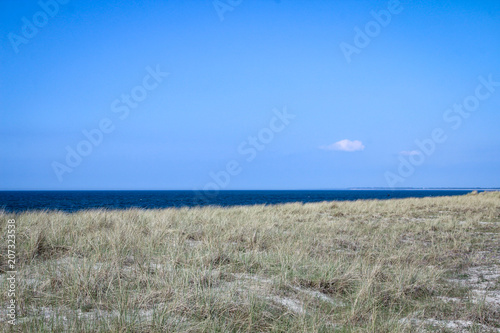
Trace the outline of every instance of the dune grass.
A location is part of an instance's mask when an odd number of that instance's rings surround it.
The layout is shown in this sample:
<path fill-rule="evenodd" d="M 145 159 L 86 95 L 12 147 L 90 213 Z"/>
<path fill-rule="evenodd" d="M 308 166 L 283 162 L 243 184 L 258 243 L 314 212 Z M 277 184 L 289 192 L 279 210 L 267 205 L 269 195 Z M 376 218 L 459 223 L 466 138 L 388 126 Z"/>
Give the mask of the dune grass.
<path fill-rule="evenodd" d="M 146 210 L 92 210 L 70 213 L 51 211 L 35 211 L 16 214 L 0 211 L 1 259 L 0 273 L 6 272 L 6 224 L 8 219 L 16 219 L 18 273 L 17 282 L 18 322 L 13 331 L 28 332 L 316 332 L 412 332 L 418 330 L 493 332 L 500 331 L 500 268 L 500 192 L 487 192 L 462 196 L 322 203 L 243 206 L 227 208 L 214 207 Z M 0 318 L 0 328 L 5 331 L 11 330 L 2 311 Z M 7 290 L 6 274 L 0 274 L 0 289 Z M 2 291 L 0 301 L 7 305 L 7 295 Z"/>

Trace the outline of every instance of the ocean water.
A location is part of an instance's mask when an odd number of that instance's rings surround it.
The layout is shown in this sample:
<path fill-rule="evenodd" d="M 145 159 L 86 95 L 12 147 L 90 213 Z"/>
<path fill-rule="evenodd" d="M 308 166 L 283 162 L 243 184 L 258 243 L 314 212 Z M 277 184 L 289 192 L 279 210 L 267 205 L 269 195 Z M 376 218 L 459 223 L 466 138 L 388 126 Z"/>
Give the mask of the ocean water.
<path fill-rule="evenodd" d="M 323 190 L 237 191 L 222 191 L 208 195 L 193 191 L 0 191 L 0 209 L 10 212 L 19 212 L 29 210 L 60 210 L 69 212 L 87 209 L 98 208 L 114 209 L 141 208 L 148 209 L 174 207 L 215 205 L 222 206 L 287 203 L 292 202 L 315 202 L 339 200 L 386 199 L 417 197 L 430 197 L 456 195 L 464 195 L 472 190 L 442 190 Z"/>

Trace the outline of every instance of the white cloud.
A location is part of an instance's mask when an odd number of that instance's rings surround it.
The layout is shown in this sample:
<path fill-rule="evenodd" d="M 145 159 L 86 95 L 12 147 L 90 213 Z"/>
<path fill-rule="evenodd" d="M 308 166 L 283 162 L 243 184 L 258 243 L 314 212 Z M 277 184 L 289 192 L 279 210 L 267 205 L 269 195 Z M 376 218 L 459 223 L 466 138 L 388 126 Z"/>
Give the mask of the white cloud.
<path fill-rule="evenodd" d="M 413 150 L 411 151 L 402 151 L 398 154 L 406 156 L 420 155 L 421 153 L 421 152 L 417 150 Z"/>
<path fill-rule="evenodd" d="M 345 139 L 334 143 L 330 145 L 318 147 L 321 149 L 325 150 L 329 150 L 344 151 L 348 152 L 363 151 L 365 147 L 361 141 L 357 140 L 352 141 L 347 139 Z"/>

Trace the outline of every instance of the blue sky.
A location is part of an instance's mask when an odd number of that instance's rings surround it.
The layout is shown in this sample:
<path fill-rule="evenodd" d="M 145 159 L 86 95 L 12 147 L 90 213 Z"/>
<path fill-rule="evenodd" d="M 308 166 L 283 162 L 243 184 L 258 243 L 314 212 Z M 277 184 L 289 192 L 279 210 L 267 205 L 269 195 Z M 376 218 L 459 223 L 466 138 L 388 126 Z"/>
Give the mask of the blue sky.
<path fill-rule="evenodd" d="M 193 1 L 9 1 L 0 2 L 0 189 L 292 189 L 320 189 L 354 187 L 500 187 L 500 2 L 496 1 L 295 1 L 291 0 Z M 453 105 L 465 103 L 471 111 L 453 112 Z M 345 55 L 346 44 L 358 51 Z M 83 132 L 94 133 L 94 144 Z M 429 144 L 420 148 L 415 140 Z"/>

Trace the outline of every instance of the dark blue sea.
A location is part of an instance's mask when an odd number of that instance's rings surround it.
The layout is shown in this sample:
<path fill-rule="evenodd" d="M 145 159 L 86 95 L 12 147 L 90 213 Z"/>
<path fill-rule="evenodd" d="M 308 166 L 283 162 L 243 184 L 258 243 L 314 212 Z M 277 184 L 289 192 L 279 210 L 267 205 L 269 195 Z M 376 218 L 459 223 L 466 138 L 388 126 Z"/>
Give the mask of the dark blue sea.
<path fill-rule="evenodd" d="M 452 190 L 444 189 L 442 190 L 305 190 L 253 191 L 249 190 L 241 191 L 222 191 L 208 195 L 193 191 L 0 191 L 0 209 L 10 212 L 19 212 L 29 210 L 60 210 L 70 212 L 87 209 L 98 208 L 115 209 L 140 208 L 149 209 L 173 207 L 186 207 L 213 205 L 222 206 L 265 204 L 274 204 L 296 202 L 305 203 L 309 202 L 357 200 L 370 199 L 387 199 L 417 197 L 431 197 L 467 194 L 473 190 Z"/>

